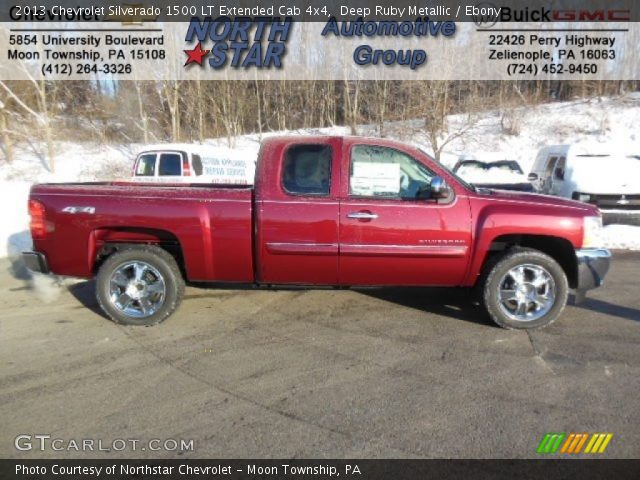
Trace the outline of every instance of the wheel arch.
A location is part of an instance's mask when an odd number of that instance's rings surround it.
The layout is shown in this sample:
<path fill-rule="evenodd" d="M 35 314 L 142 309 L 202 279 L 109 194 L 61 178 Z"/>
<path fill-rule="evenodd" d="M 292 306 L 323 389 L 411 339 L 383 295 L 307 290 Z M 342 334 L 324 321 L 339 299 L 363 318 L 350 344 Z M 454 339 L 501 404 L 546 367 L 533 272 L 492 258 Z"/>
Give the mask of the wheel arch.
<path fill-rule="evenodd" d="M 567 277 L 568 283 L 570 288 L 576 288 L 578 280 L 578 265 L 574 247 L 570 241 L 564 238 L 544 235 L 522 234 L 508 234 L 498 236 L 492 240 L 486 253 L 482 265 L 482 273 L 491 264 L 491 260 L 509 250 L 515 247 L 531 248 L 543 252 L 552 258 L 561 266 Z"/>
<path fill-rule="evenodd" d="M 181 272 L 183 278 L 187 278 L 183 249 L 178 237 L 168 230 L 152 228 L 130 227 L 117 227 L 98 228 L 92 232 L 92 238 L 89 255 L 89 260 L 94 276 L 107 258 L 116 252 L 131 246 L 154 245 L 168 252 L 175 260 Z"/>

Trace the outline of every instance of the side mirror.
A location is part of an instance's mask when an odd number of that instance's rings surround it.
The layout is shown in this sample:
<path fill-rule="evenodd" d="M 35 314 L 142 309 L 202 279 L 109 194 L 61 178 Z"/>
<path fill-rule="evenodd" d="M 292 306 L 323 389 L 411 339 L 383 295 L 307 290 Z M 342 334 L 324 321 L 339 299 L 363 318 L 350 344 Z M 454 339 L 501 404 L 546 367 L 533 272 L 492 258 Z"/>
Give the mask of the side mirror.
<path fill-rule="evenodd" d="M 443 199 L 448 197 L 451 193 L 451 189 L 443 178 L 439 176 L 432 177 L 430 184 L 430 198 L 435 199 Z"/>
<path fill-rule="evenodd" d="M 528 181 L 532 182 L 538 180 L 539 177 L 538 176 L 536 173 L 530 173 L 527 178 L 528 178 Z"/>

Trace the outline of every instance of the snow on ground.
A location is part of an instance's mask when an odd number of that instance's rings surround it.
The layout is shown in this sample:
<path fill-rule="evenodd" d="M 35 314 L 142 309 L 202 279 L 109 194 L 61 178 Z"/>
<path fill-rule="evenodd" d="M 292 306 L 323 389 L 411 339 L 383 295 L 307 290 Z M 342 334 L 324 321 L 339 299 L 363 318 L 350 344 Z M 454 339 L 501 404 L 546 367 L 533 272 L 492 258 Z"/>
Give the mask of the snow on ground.
<path fill-rule="evenodd" d="M 31 247 L 31 239 L 28 229 L 29 219 L 27 207 L 27 200 L 31 183 L 22 181 L 0 181 L 0 199 L 2 202 L 2 220 L 0 223 L 0 257 L 14 256 Z"/>
<path fill-rule="evenodd" d="M 604 227 L 604 241 L 606 248 L 629 250 L 640 250 L 640 226 L 620 225 L 608 225 Z"/>
<path fill-rule="evenodd" d="M 469 120 L 466 115 L 453 115 L 448 118 L 450 130 L 464 129 L 465 133 L 447 145 L 441 157 L 443 163 L 451 168 L 462 154 L 481 155 L 488 152 L 503 152 L 505 158 L 518 160 L 525 173 L 529 172 L 539 148 L 546 145 L 589 142 L 609 146 L 624 146 L 629 151 L 640 152 L 640 137 L 637 126 L 640 122 L 640 96 L 630 94 L 622 97 L 560 102 L 511 110 L 509 114 L 519 125 L 519 133 L 513 135 L 504 131 L 499 111 L 490 111 Z M 49 171 L 43 154 L 44 146 L 40 144 L 23 145 L 16 149 L 14 160 L 10 165 L 0 158 L 0 200 L 4 207 L 0 224 L 0 257 L 12 255 L 29 246 L 27 204 L 29 184 L 40 182 L 62 182 L 125 179 L 130 176 L 132 163 L 137 153 L 148 146 L 138 144 L 109 146 L 58 141 L 55 145 L 55 174 Z M 246 135 L 231 139 L 223 138 L 207 140 L 205 144 L 219 150 L 222 157 L 232 149 L 234 155 L 243 154 L 256 159 L 261 139 L 282 133 L 293 134 L 350 135 L 348 126 Z M 410 121 L 385 123 L 383 136 L 411 143 L 429 151 L 429 144 L 424 129 L 424 119 Z M 640 249 L 640 227 L 611 225 L 605 228 L 609 248 Z M 362 125 L 357 128 L 360 135 L 379 136 L 378 126 Z"/>

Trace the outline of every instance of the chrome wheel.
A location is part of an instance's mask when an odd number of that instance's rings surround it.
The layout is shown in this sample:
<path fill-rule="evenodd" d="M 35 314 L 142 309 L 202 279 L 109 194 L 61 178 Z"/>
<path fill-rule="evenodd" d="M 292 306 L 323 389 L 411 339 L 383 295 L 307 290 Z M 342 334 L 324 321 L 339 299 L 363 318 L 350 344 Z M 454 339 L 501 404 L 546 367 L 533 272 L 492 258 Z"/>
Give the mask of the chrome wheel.
<path fill-rule="evenodd" d="M 521 322 L 528 322 L 537 320 L 544 316 L 553 308 L 556 298 L 556 285 L 553 277 L 546 269 L 538 265 L 530 264 L 523 264 L 511 268 L 500 280 L 497 294 L 499 307 L 505 315 L 513 320 Z"/>
<path fill-rule="evenodd" d="M 131 261 L 119 265 L 113 272 L 109 281 L 109 299 L 113 306 L 129 317 L 140 318 L 145 318 L 154 314 L 163 306 L 166 296 L 166 287 L 164 279 L 157 269 L 147 263 L 139 261 Z"/>

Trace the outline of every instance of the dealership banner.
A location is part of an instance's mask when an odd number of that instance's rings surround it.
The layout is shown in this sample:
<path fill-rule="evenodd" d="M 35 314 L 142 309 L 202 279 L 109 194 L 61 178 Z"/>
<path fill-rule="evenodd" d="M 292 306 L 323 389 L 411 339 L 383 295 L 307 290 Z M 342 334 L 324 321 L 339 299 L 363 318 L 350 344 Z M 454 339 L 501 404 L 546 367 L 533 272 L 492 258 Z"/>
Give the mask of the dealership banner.
<path fill-rule="evenodd" d="M 586 460 L 570 462 L 554 460 L 340 460 L 331 459 L 319 460 L 258 459 L 230 460 L 226 459 L 194 460 L 66 460 L 0 460 L 0 473 L 3 479 L 97 479 L 114 480 L 134 478 L 165 479 L 203 479 L 224 478 L 232 480 L 255 479 L 295 479 L 304 478 L 319 479 L 348 478 L 366 480 L 379 479 L 410 480 L 422 478 L 473 480 L 492 479 L 554 479 L 577 478 L 584 480 L 611 478 L 618 480 L 637 479 L 640 472 L 640 462 L 636 460 Z"/>
<path fill-rule="evenodd" d="M 475 1 L 412 2 L 406 1 L 372 3 L 360 1 L 236 2 L 163 1 L 121 2 L 116 0 L 79 2 L 62 0 L 41 2 L 5 2 L 0 10 L 0 80 L 373 80 L 634 80 L 640 78 L 640 64 L 635 60 L 640 39 L 639 4 L 632 1 L 499 2 Z"/>

